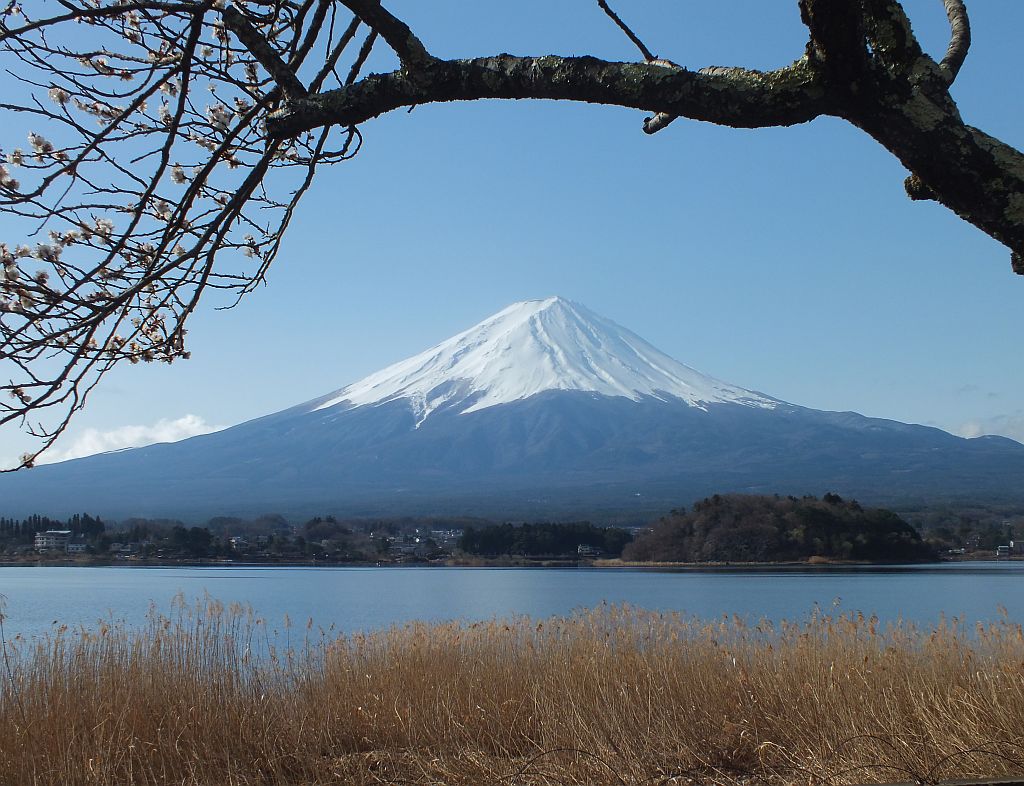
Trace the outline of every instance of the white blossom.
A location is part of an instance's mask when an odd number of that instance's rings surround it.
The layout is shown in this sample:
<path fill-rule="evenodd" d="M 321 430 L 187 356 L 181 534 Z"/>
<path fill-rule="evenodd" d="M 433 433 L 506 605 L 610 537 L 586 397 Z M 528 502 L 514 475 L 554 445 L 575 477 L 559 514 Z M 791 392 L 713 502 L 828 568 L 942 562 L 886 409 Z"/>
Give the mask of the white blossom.
<path fill-rule="evenodd" d="M 65 90 L 56 86 L 54 86 L 49 89 L 48 94 L 49 98 L 54 102 L 62 106 L 68 102 L 70 98 L 70 94 Z"/>
<path fill-rule="evenodd" d="M 216 150 L 218 145 L 215 141 L 202 137 L 194 133 L 190 133 L 189 136 L 190 141 L 207 150 L 212 152 Z"/>
<path fill-rule="evenodd" d="M 40 242 L 32 252 L 32 256 L 43 261 L 53 262 L 58 260 L 61 252 L 61 247 Z"/>
<path fill-rule="evenodd" d="M 226 131 L 231 121 L 234 117 L 234 113 L 226 106 L 222 104 L 217 104 L 207 108 L 206 113 L 208 119 L 213 126 L 221 131 Z"/>
<path fill-rule="evenodd" d="M 114 223 L 110 219 L 100 218 L 95 220 L 95 234 L 108 240 L 114 231 Z"/>
<path fill-rule="evenodd" d="M 28 140 L 36 152 L 37 156 L 41 159 L 42 155 L 52 153 L 53 149 L 53 144 L 40 135 L 34 132 L 30 132 L 28 136 Z"/>
<path fill-rule="evenodd" d="M 115 72 L 108 64 L 107 58 L 100 56 L 94 57 L 84 57 L 79 59 L 81 63 L 92 68 L 98 73 L 102 75 L 111 75 Z"/>
<path fill-rule="evenodd" d="M 6 167 L 0 164 L 0 187 L 8 190 L 15 191 L 19 188 L 20 184 L 16 179 L 12 177 Z"/>

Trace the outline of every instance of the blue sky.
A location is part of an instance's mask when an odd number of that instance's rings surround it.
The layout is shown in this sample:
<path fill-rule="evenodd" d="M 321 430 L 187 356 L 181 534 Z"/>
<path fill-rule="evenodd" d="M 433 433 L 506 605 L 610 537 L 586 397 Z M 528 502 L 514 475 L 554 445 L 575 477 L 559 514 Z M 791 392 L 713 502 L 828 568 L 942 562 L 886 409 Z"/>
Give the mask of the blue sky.
<path fill-rule="evenodd" d="M 863 134 L 837 120 L 823 119 L 796 128 L 741 131 L 681 121 L 651 138 L 641 132 L 643 112 L 549 102 L 481 102 L 421 107 L 366 123 L 364 149 L 355 160 L 321 170 L 265 286 L 232 311 L 215 311 L 212 298 L 191 326 L 192 361 L 171 366 L 132 366 L 109 376 L 66 436 L 62 456 L 230 425 L 327 393 L 447 337 L 517 300 L 561 294 L 621 323 L 676 358 L 706 373 L 798 404 L 937 425 L 961 433 L 1002 433 L 1024 440 L 1024 368 L 1018 343 L 1024 332 L 1024 279 L 1010 273 L 1008 251 L 936 204 L 908 201 L 899 162 Z M 637 54 L 591 1 L 397 0 L 386 4 L 409 21 L 435 55 L 451 57 L 492 53 L 592 55 L 635 60 Z M 799 57 L 806 38 L 794 0 L 651 1 L 617 6 L 654 52 L 694 69 L 709 64 L 773 68 Z M 1024 147 L 1024 91 L 1018 62 L 1024 3 L 973 3 L 974 46 L 953 92 L 967 121 L 1018 147 Z M 939 0 L 904 3 L 926 48 L 940 57 L 946 46 L 947 23 Z M 11 433 L 0 436 L 0 459 L 17 455 L 28 445 Z M 383 52 L 373 64 L 376 71 L 394 67 Z"/>

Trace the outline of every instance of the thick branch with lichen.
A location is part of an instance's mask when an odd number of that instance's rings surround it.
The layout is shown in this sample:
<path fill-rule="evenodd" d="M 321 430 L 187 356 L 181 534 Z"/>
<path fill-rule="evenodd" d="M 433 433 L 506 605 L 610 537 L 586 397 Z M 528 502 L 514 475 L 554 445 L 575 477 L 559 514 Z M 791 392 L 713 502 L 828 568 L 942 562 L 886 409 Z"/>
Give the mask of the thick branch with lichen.
<path fill-rule="evenodd" d="M 611 62 L 591 57 L 517 57 L 506 54 L 469 60 L 435 61 L 414 79 L 402 71 L 371 75 L 350 86 L 293 102 L 267 119 L 267 129 L 272 139 L 286 138 L 326 125 L 355 125 L 396 109 L 428 103 L 493 99 L 553 99 L 621 106 L 675 115 L 735 127 L 785 126 L 806 122 L 826 112 L 825 92 L 805 60 L 778 70 L 765 73 L 743 69 L 717 69 L 709 73 L 667 68 L 659 64 Z"/>

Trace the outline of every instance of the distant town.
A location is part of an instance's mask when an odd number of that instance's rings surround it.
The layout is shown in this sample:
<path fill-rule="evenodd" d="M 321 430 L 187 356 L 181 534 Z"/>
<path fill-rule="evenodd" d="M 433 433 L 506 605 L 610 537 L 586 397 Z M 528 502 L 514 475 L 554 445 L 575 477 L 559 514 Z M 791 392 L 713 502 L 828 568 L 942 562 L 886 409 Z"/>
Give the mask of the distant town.
<path fill-rule="evenodd" d="M 828 493 L 822 499 L 716 495 L 643 526 L 610 526 L 588 522 L 503 522 L 467 517 L 356 519 L 317 516 L 297 524 L 276 513 L 254 518 L 214 517 L 198 527 L 174 520 L 134 518 L 114 522 L 84 513 L 60 521 L 36 514 L 21 520 L 0 517 L 0 558 L 6 563 L 146 564 L 173 563 L 362 564 L 573 564 L 622 559 L 635 562 L 684 562 L 887 561 L 934 559 L 958 560 L 1024 557 L 1024 542 L 1014 534 L 1024 529 L 1024 516 L 1010 516 L 998 509 L 925 509 L 897 515 L 883 509 L 863 509 L 856 503 Z"/>
<path fill-rule="evenodd" d="M 150 563 L 238 562 L 242 563 L 339 564 L 469 563 L 481 557 L 514 556 L 533 561 L 575 561 L 620 556 L 623 546 L 633 539 L 633 530 L 580 523 L 511 525 L 477 520 L 408 520 L 340 521 L 332 516 L 316 517 L 296 526 L 277 514 L 249 520 L 223 517 L 211 519 L 205 527 L 189 526 L 174 521 L 135 519 L 113 524 L 83 513 L 61 522 L 37 515 L 21 521 L 0 518 L 0 554 L 9 562 Z"/>

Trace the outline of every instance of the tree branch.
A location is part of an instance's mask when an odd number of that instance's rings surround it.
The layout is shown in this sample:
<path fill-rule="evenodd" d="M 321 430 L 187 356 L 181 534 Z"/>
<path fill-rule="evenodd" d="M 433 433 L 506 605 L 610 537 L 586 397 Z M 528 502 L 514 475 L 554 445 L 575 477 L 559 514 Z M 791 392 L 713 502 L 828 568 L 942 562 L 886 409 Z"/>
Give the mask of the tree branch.
<path fill-rule="evenodd" d="M 846 0 L 799 0 L 801 19 L 809 30 L 810 38 L 807 48 L 807 55 L 815 65 L 823 69 L 832 81 L 848 83 L 852 79 L 863 73 L 867 62 L 867 51 L 865 42 L 864 15 L 859 3 Z"/>
<path fill-rule="evenodd" d="M 355 125 L 399 108 L 422 104 L 490 98 L 568 100 L 629 107 L 737 127 L 787 126 L 808 121 L 826 112 L 824 89 L 804 59 L 784 68 L 765 73 L 741 69 L 715 69 L 707 74 L 653 64 L 610 62 L 591 57 L 518 57 L 502 55 L 466 60 L 434 61 L 428 72 L 415 80 L 401 71 L 371 75 L 348 87 L 329 91 L 292 104 L 268 117 L 267 128 L 271 138 L 285 138 L 326 125 Z"/>
<path fill-rule="evenodd" d="M 643 122 L 643 131 L 647 134 L 653 134 L 658 132 L 669 126 L 673 121 L 677 119 L 677 116 L 664 112 L 659 112 L 653 116 L 645 118 Z M 678 70 L 684 70 L 681 66 L 668 60 L 660 59 L 655 59 L 647 61 L 653 65 L 657 65 Z M 701 69 L 700 73 L 710 73 L 705 69 Z"/>
<path fill-rule="evenodd" d="M 305 98 L 309 93 L 298 79 L 295 73 L 272 48 L 264 37 L 257 31 L 240 11 L 231 4 L 224 8 L 222 15 L 226 28 L 232 32 L 266 70 L 280 87 L 285 97 L 290 100 Z"/>
<path fill-rule="evenodd" d="M 867 37 L 870 42 L 874 61 L 892 75 L 901 78 L 911 77 L 915 68 L 925 63 L 921 60 L 925 55 L 913 31 L 908 17 L 900 2 L 896 0 L 862 0 L 864 4 L 865 26 Z M 935 62 L 927 58 L 933 66 Z"/>
<path fill-rule="evenodd" d="M 609 6 L 606 0 L 597 0 L 598 5 L 605 13 L 620 29 L 639 50 L 645 61 L 649 62 L 655 60 L 656 56 L 649 50 L 643 42 L 632 30 Z"/>
<path fill-rule="evenodd" d="M 384 8 L 378 0 L 340 0 L 343 4 L 381 37 L 397 54 L 404 68 L 411 73 L 424 70 L 435 61 L 418 37 L 414 35 L 408 26 Z"/>
<path fill-rule="evenodd" d="M 966 7 L 963 0 L 943 0 L 945 8 L 951 29 L 951 39 L 944 57 L 940 64 L 940 68 L 947 77 L 949 83 L 952 84 L 965 60 L 971 44 L 971 34 L 969 18 Z"/>

